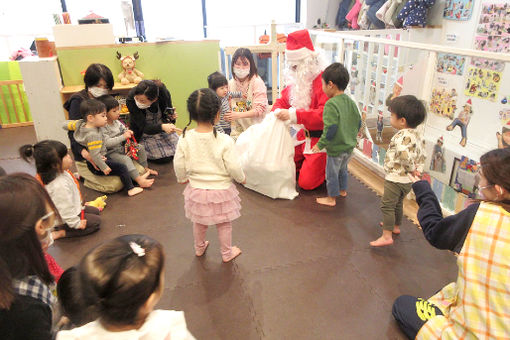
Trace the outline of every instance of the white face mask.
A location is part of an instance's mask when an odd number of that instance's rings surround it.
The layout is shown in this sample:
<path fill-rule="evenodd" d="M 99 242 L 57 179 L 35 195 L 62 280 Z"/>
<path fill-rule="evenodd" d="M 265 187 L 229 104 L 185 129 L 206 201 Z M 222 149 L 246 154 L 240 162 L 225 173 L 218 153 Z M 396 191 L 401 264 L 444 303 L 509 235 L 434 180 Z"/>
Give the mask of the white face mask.
<path fill-rule="evenodd" d="M 103 88 L 97 87 L 93 86 L 95 87 L 90 87 L 88 90 L 95 98 L 100 97 L 100 96 L 108 94 L 108 90 Z"/>
<path fill-rule="evenodd" d="M 242 79 L 246 78 L 249 74 L 250 73 L 250 69 L 244 69 L 236 67 L 234 67 L 234 74 L 235 74 L 237 78 Z"/>
<path fill-rule="evenodd" d="M 40 241 L 43 249 L 47 249 L 48 248 L 54 243 L 54 240 L 51 229 L 46 231 L 46 236 Z"/>
<path fill-rule="evenodd" d="M 150 107 L 152 105 L 150 104 L 145 104 L 138 102 L 135 98 L 135 103 L 138 108 L 141 109 L 146 109 Z"/>

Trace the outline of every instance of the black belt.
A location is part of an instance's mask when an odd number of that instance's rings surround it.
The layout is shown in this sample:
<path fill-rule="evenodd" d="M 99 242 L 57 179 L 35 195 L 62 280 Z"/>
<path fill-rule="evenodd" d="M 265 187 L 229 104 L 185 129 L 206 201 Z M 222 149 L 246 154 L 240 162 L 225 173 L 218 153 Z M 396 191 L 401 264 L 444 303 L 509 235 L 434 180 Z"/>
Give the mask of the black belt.
<path fill-rule="evenodd" d="M 323 131 L 321 130 L 311 130 L 313 131 L 308 131 L 309 136 L 313 138 L 320 138 L 322 134 Z"/>

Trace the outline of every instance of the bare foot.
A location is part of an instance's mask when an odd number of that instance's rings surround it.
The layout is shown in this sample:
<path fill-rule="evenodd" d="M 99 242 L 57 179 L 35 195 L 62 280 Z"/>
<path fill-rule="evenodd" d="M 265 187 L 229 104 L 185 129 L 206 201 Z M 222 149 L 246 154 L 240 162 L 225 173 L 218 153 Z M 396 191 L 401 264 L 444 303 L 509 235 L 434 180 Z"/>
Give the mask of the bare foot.
<path fill-rule="evenodd" d="M 66 235 L 66 231 L 64 230 L 59 230 L 55 231 L 52 231 L 52 236 L 54 240 L 61 239 L 59 238 L 64 238 Z"/>
<path fill-rule="evenodd" d="M 397 225 L 395 225 L 393 229 L 392 233 L 396 234 L 400 234 L 401 230 L 400 232 L 400 227 Z M 381 222 L 379 224 L 381 228 L 383 226 L 383 222 Z"/>
<path fill-rule="evenodd" d="M 328 206 L 335 206 L 336 204 L 336 199 L 333 197 L 332 197 L 326 196 L 328 197 L 324 197 L 316 198 L 316 202 L 319 204 L 325 205 Z"/>
<path fill-rule="evenodd" d="M 200 251 L 195 251 L 196 256 L 200 257 L 200 256 L 204 255 L 205 252 L 209 244 L 209 241 L 205 241 L 205 245 L 204 248 Z"/>
<path fill-rule="evenodd" d="M 143 179 L 147 179 L 150 174 L 150 171 L 147 170 L 143 175 L 139 176 L 139 178 L 141 177 Z"/>
<path fill-rule="evenodd" d="M 151 187 L 154 182 L 154 179 L 140 179 L 141 175 L 136 181 L 142 189 L 143 188 L 147 188 Z"/>
<path fill-rule="evenodd" d="M 236 246 L 232 246 L 231 251 L 231 256 L 228 258 L 223 258 L 223 262 L 229 262 L 241 254 L 243 252 Z"/>
<path fill-rule="evenodd" d="M 143 190 L 143 188 L 139 187 L 135 187 L 129 190 L 128 191 L 128 196 L 133 196 L 138 194 L 142 192 Z"/>
<path fill-rule="evenodd" d="M 154 175 L 155 176 L 159 175 L 158 171 L 148 168 L 146 168 L 146 170 L 150 175 Z"/>
<path fill-rule="evenodd" d="M 347 196 L 347 192 L 345 190 L 341 190 L 339 194 L 341 197 L 346 197 Z"/>
<path fill-rule="evenodd" d="M 370 245 L 374 247 L 377 247 L 389 245 L 393 244 L 393 240 L 390 235 L 390 238 L 387 238 L 383 236 L 381 236 L 381 237 L 374 241 L 370 242 Z"/>

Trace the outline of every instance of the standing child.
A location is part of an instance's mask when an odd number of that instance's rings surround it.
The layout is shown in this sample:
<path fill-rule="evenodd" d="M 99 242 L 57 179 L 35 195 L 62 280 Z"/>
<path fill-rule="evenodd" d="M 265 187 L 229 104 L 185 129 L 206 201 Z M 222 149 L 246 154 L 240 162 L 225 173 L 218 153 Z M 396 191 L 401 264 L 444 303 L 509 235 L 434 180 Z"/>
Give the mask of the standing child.
<path fill-rule="evenodd" d="M 96 167 L 87 161 L 87 165 L 90 171 L 97 175 L 115 175 L 119 176 L 129 196 L 133 196 L 142 192 L 143 188 L 134 186 L 127 168 L 125 165 L 116 162 L 106 156 L 106 151 L 105 137 L 100 129 L 107 124 L 106 108 L 103 103 L 95 99 L 86 99 L 80 105 L 80 112 L 82 116 L 82 120 L 66 122 L 64 128 L 68 130 L 75 130 L 74 135 L 75 140 L 80 144 L 86 147 Z"/>
<path fill-rule="evenodd" d="M 312 149 L 313 153 L 325 148 L 327 152 L 326 175 L 328 197 L 316 198 L 317 203 L 330 206 L 336 206 L 336 196 L 347 197 L 347 180 L 348 176 L 347 171 L 347 166 L 353 150 L 357 143 L 357 135 L 361 122 L 359 111 L 355 103 L 344 91 L 349 82 L 349 74 L 345 67 L 339 63 L 333 63 L 325 69 L 322 75 L 322 88 L 324 92 L 330 99 L 325 103 L 323 114 L 324 128 L 320 139 Z"/>
<path fill-rule="evenodd" d="M 231 246 L 232 221 L 240 216 L 240 201 L 236 187 L 232 182 L 231 178 L 240 183 L 245 183 L 245 176 L 241 168 L 234 150 L 234 141 L 225 134 L 217 134 L 214 125 L 219 119 L 220 102 L 218 96 L 210 89 L 201 89 L 193 92 L 187 100 L 187 107 L 190 114 L 190 124 L 192 120 L 196 121 L 198 127 L 186 132 L 185 128 L 177 146 L 174 162 L 174 167 L 178 183 L 189 183 L 184 191 L 186 216 L 193 222 L 193 229 L 195 253 L 198 257 L 204 254 L 209 243 L 205 238 L 208 225 L 216 225 L 221 248 L 221 254 L 224 262 L 228 262 L 242 253 L 238 247 Z"/>
<path fill-rule="evenodd" d="M 415 128 L 424 121 L 426 112 L 423 104 L 415 96 L 409 95 L 405 95 L 394 98 L 389 105 L 389 109 L 391 113 L 390 122 L 392 127 L 399 130 L 391 139 L 384 161 L 384 169 L 386 173 L 384 185 L 384 192 L 381 204 L 381 210 L 383 214 L 383 220 L 382 224 L 383 232 L 381 237 L 374 241 L 370 242 L 370 246 L 380 246 L 391 245 L 393 242 L 392 233 L 399 234 L 403 213 L 403 200 L 411 189 L 411 181 L 407 174 L 420 174 L 423 170 L 425 158 L 421 139 Z"/>
<path fill-rule="evenodd" d="M 377 130 L 376 135 L 376 142 L 378 142 L 382 143 L 383 141 L 382 135 L 384 128 L 384 121 L 383 114 L 380 110 L 379 112 L 376 125 Z"/>
<path fill-rule="evenodd" d="M 216 92 L 221 101 L 220 117 L 218 123 L 214 126 L 217 131 L 223 132 L 230 136 L 231 130 L 231 126 L 230 122 L 225 121 L 224 116 L 227 113 L 231 113 L 232 109 L 231 110 L 230 99 L 233 98 L 242 98 L 242 91 L 230 92 L 228 88 L 228 81 L 222 73 L 218 72 L 214 72 L 208 76 L 208 82 L 209 88 Z"/>
<path fill-rule="evenodd" d="M 60 331 L 57 335 L 57 340 L 76 339 L 98 339 L 107 340 L 142 339 L 146 340 L 167 339 L 193 340 L 194 338 L 187 329 L 183 312 L 168 310 L 153 310 L 162 295 L 164 284 L 164 251 L 160 243 L 144 235 L 125 235 L 102 244 L 92 250 L 81 260 L 76 274 L 79 291 L 83 297 L 79 304 L 91 309 L 91 314 L 97 314 L 98 319 L 82 326 L 68 331 Z M 72 295 L 66 298 L 76 298 Z"/>
<path fill-rule="evenodd" d="M 27 161 L 32 157 L 34 158 L 37 172 L 37 177 L 44 186 L 56 207 L 64 225 L 58 229 L 60 230 L 53 233 L 53 238 L 85 236 L 99 230 L 101 221 L 99 216 L 100 210 L 91 206 L 84 206 L 79 188 L 79 184 L 69 170 L 73 161 L 66 146 L 61 142 L 53 140 L 45 140 L 33 145 L 25 145 L 20 148 L 20 156 Z"/>
<path fill-rule="evenodd" d="M 158 175 L 157 171 L 148 168 L 147 156 L 143 145 L 138 144 L 137 149 L 138 163 L 144 167 L 145 173 L 140 175 L 134 164 L 134 160 L 125 154 L 125 142 L 130 138 L 134 138 L 133 131 L 127 129 L 119 120 L 120 113 L 118 101 L 113 97 L 109 95 L 105 95 L 98 98 L 106 107 L 107 124 L 102 128 L 102 132 L 105 138 L 105 143 L 107 150 L 106 156 L 114 161 L 118 163 L 124 164 L 127 168 L 132 179 L 142 187 L 150 187 L 153 183 L 155 179 L 148 179 L 148 175 Z"/>

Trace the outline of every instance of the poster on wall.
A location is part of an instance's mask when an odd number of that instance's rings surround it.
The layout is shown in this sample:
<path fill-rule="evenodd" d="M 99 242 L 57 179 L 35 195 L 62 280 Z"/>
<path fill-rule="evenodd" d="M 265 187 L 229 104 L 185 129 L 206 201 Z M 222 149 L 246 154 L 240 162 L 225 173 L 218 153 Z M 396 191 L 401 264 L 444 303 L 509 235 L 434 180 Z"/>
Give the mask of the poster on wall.
<path fill-rule="evenodd" d="M 504 62 L 481 58 L 472 58 L 471 61 L 470 65 L 480 68 L 489 69 L 493 71 L 503 72 L 505 64 Z"/>
<path fill-rule="evenodd" d="M 452 120 L 457 106 L 456 104 L 457 98 L 457 92 L 455 88 L 448 89 L 446 88 L 434 88 L 432 91 L 432 95 L 430 103 L 430 110 L 435 114 L 442 117 L 446 117 Z"/>
<path fill-rule="evenodd" d="M 446 127 L 446 131 L 451 131 L 458 127 L 459 127 L 461 134 L 461 140 L 459 144 L 464 147 L 466 146 L 467 142 L 467 128 L 473 114 L 472 102 L 470 98 L 465 104 L 462 109 L 457 116 L 452 122 L 451 124 Z"/>
<path fill-rule="evenodd" d="M 486 2 L 482 4 L 482 9 L 479 22 L 476 30 L 475 49 L 494 52 L 510 52 L 510 3 L 507 1 L 502 1 L 500 2 Z"/>
<path fill-rule="evenodd" d="M 479 166 L 477 162 L 466 157 L 462 156 L 461 158 L 455 158 L 450 179 L 449 185 L 457 191 L 465 194 L 472 197 L 476 192 L 478 186 L 479 178 L 478 172 Z"/>
<path fill-rule="evenodd" d="M 452 54 L 438 53 L 437 59 L 437 66 L 436 68 L 437 72 L 455 75 L 463 75 L 465 62 L 466 62 L 466 57 Z"/>
<path fill-rule="evenodd" d="M 501 132 L 497 130 L 496 134 L 498 146 L 501 149 L 510 147 L 510 109 L 503 109 L 499 112 L 499 116 L 501 124 Z"/>
<path fill-rule="evenodd" d="M 443 15 L 445 19 L 455 20 L 462 21 L 468 20 L 471 18 L 473 10 L 473 4 L 474 0 L 446 0 L 445 7 Z"/>
<path fill-rule="evenodd" d="M 497 98 L 497 96 L 499 89 L 501 77 L 501 72 L 495 71 L 489 69 L 485 69 L 474 67 L 469 67 L 468 72 L 468 77 L 464 93 L 467 96 L 471 96 L 495 102 Z"/>
<path fill-rule="evenodd" d="M 444 145 L 444 140 L 443 136 L 440 136 L 437 141 L 433 148 L 432 154 L 430 160 L 430 170 L 433 171 L 438 172 L 445 173 L 446 169 L 446 163 L 444 155 L 444 150 L 443 143 Z"/>

